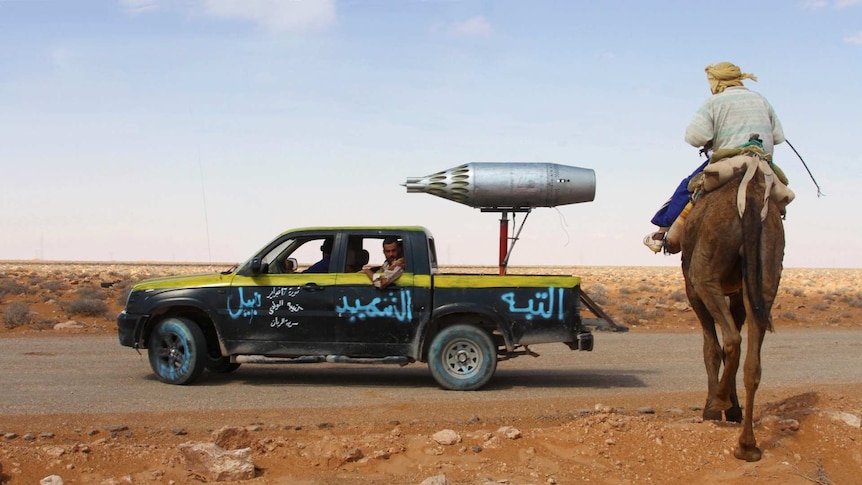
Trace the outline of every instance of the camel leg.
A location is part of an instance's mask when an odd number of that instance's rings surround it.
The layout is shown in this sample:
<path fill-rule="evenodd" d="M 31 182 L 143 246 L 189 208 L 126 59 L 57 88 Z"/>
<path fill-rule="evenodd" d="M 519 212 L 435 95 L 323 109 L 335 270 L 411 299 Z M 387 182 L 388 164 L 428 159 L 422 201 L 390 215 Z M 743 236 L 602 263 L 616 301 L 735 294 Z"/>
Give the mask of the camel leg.
<path fill-rule="evenodd" d="M 701 299 L 708 312 L 721 328 L 723 353 L 717 354 L 723 356 L 724 368 L 714 394 L 710 393 L 712 400 L 709 407 L 709 411 L 722 412 L 733 407 L 731 400 L 731 388 L 735 388 L 735 378 L 739 365 L 741 349 L 741 335 L 733 322 L 733 318 L 720 285 L 717 281 L 701 281 L 693 282 L 694 290 Z M 703 414 L 707 414 L 706 408 Z"/>
<path fill-rule="evenodd" d="M 703 335 L 703 350 L 704 362 L 707 375 L 707 397 L 703 412 L 703 420 L 709 420 L 722 421 L 721 409 L 717 411 L 713 409 L 713 402 L 718 386 L 720 368 L 724 355 L 719 342 L 713 317 L 708 311 L 699 298 L 689 298 L 693 309 L 701 323 Z"/>
<path fill-rule="evenodd" d="M 739 445 L 734 452 L 736 458 L 751 462 L 761 460 L 762 451 L 757 446 L 756 439 L 753 432 L 753 412 L 756 392 L 759 386 L 761 375 L 761 349 L 767 325 L 762 322 L 753 322 L 749 325 L 747 339 L 748 337 L 747 353 L 744 365 L 744 382 L 746 391 L 744 411 L 743 428 L 738 441 Z"/>
<path fill-rule="evenodd" d="M 734 325 L 740 334 L 745 321 L 746 315 L 742 292 L 732 293 L 729 298 L 730 302 L 730 311 L 733 317 Z M 731 408 L 725 411 L 725 417 L 728 422 L 741 422 L 743 418 L 742 414 L 742 410 L 740 406 L 737 391 L 736 374 L 734 374 L 730 387 L 730 392 Z"/>

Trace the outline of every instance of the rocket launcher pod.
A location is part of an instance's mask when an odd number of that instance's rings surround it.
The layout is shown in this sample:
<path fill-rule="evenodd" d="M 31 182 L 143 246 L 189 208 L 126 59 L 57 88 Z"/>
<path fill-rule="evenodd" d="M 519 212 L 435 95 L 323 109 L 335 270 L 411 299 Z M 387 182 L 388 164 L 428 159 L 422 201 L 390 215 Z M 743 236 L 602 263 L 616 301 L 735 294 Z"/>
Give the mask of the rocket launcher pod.
<path fill-rule="evenodd" d="M 491 209 L 522 209 L 555 206 L 594 201 L 596 183 L 594 170 L 550 163 L 520 162 L 473 162 L 423 177 L 409 177 L 404 185 L 409 193 L 427 193 L 476 208 Z"/>

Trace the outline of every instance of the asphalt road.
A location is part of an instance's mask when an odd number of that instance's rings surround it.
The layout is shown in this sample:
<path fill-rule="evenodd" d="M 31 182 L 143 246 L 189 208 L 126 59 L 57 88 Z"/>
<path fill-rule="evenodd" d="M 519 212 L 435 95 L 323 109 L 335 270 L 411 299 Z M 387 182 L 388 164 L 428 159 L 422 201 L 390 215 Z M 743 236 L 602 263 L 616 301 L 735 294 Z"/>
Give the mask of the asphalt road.
<path fill-rule="evenodd" d="M 422 402 L 457 403 L 465 394 L 439 389 L 424 364 L 417 363 L 404 367 L 315 364 L 305 365 L 245 365 L 230 375 L 205 374 L 192 386 L 175 386 L 159 383 L 150 371 L 146 355 L 120 345 L 115 337 L 66 336 L 28 337 L 0 338 L 0 412 L 4 416 L 63 413 L 127 413 L 149 411 L 296 408 Z M 706 390 L 700 333 L 596 333 L 594 352 L 571 351 L 561 343 L 530 347 L 541 357 L 522 356 L 499 364 L 496 376 L 484 390 L 468 394 L 471 401 L 568 397 L 587 394 L 598 401 L 606 396 Z M 761 388 L 797 387 L 809 384 L 862 383 L 862 330 L 792 330 L 767 335 L 763 351 L 764 369 Z"/>

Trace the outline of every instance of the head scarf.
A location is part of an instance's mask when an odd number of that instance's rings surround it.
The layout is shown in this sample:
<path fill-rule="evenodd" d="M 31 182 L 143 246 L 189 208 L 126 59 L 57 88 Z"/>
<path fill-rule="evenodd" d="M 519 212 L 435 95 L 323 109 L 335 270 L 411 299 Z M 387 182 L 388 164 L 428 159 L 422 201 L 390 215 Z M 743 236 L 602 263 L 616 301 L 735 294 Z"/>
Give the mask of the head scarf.
<path fill-rule="evenodd" d="M 727 87 L 738 86 L 742 86 L 742 82 L 745 78 L 757 81 L 757 77 L 749 73 L 742 73 L 739 67 L 729 62 L 723 62 L 713 65 L 708 65 L 705 69 L 712 94 L 718 94 L 724 91 Z"/>

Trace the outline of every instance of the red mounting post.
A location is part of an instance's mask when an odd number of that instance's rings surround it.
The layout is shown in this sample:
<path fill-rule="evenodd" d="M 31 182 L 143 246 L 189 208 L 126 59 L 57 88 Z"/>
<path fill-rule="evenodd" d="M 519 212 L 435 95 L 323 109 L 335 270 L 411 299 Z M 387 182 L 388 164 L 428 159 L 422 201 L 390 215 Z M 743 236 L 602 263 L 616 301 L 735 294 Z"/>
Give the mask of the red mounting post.
<path fill-rule="evenodd" d="M 499 275 L 506 275 L 506 262 L 508 247 L 508 221 L 507 212 L 503 211 L 500 219 L 499 252 Z"/>

